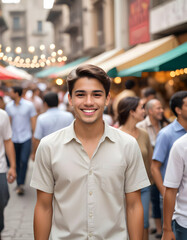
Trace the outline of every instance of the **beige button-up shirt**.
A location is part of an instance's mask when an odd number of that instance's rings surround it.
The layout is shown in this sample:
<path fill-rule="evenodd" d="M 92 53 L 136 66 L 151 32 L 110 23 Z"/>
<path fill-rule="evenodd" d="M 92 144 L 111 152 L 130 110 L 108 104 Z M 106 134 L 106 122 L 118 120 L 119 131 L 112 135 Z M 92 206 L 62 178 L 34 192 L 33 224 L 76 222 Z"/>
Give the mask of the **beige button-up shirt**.
<path fill-rule="evenodd" d="M 88 156 L 74 131 L 74 122 L 68 127 L 60 130 L 42 139 L 36 154 L 35 164 L 31 182 L 31 186 L 45 192 L 54 194 L 54 215 L 51 232 L 51 240 L 83 240 L 87 239 L 96 240 L 100 240 L 104 239 L 111 240 L 127 240 L 128 236 L 126 223 L 125 204 L 124 206 L 125 193 L 129 193 L 148 186 L 149 182 L 138 145 L 135 139 L 129 135 L 119 130 L 109 126 L 105 122 L 105 128 L 104 133 L 91 159 Z"/>

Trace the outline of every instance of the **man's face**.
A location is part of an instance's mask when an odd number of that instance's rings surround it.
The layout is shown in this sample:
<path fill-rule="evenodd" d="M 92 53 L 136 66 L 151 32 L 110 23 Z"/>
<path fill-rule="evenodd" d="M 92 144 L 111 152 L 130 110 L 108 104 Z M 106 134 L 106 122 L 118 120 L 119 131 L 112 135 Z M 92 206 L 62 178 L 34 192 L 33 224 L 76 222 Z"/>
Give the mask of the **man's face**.
<path fill-rule="evenodd" d="M 149 114 L 151 114 L 153 118 L 159 121 L 162 120 L 163 116 L 163 112 L 164 112 L 162 105 L 160 101 L 155 101 L 155 102 L 152 107 L 149 111 Z"/>
<path fill-rule="evenodd" d="M 181 108 L 181 116 L 183 119 L 183 120 L 187 121 L 187 97 L 183 99 L 183 104 Z"/>
<path fill-rule="evenodd" d="M 10 88 L 10 93 L 9 91 L 11 99 L 14 100 L 16 99 L 16 95 L 17 95 L 12 88 L 11 90 Z"/>
<path fill-rule="evenodd" d="M 103 86 L 97 79 L 93 78 L 84 77 L 79 79 L 75 82 L 74 87 L 72 91 L 72 96 L 68 95 L 70 104 L 74 109 L 76 120 L 80 121 L 87 124 L 92 124 L 98 121 L 102 120 L 103 111 L 105 106 L 108 105 L 110 97 L 109 94 L 106 98 L 106 93 L 104 88 Z"/>

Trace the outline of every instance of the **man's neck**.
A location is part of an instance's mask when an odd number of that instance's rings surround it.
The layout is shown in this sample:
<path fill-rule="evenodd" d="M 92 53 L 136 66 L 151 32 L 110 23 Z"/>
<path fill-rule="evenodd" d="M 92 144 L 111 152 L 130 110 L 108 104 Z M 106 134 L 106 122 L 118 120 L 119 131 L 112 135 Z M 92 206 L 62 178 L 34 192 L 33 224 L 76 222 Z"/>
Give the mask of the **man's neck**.
<path fill-rule="evenodd" d="M 150 121 L 152 125 L 152 126 L 156 127 L 160 127 L 160 121 L 154 118 L 150 115 L 149 116 Z"/>
<path fill-rule="evenodd" d="M 182 119 L 184 118 L 178 117 L 177 120 L 183 128 L 187 131 L 187 120 Z"/>
<path fill-rule="evenodd" d="M 19 105 L 21 98 L 22 97 L 19 97 L 15 99 L 15 104 L 18 105 Z"/>
<path fill-rule="evenodd" d="M 78 139 L 82 141 L 83 140 L 90 141 L 88 140 L 100 139 L 104 132 L 104 123 L 102 119 L 101 120 L 91 124 L 84 123 L 76 119 L 75 122 L 75 126 L 74 124 L 76 136 L 78 137 Z"/>

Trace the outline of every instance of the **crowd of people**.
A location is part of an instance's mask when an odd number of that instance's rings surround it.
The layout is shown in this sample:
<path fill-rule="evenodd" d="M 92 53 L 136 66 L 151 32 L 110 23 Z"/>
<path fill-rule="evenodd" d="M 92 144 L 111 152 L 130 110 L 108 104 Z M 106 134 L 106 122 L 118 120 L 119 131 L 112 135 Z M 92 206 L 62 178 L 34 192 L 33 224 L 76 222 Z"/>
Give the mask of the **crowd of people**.
<path fill-rule="evenodd" d="M 37 190 L 37 199 L 34 216 L 34 239 L 64 239 L 118 239 L 148 240 L 150 233 L 163 240 L 187 240 L 187 146 L 187 90 L 176 92 L 171 98 L 169 103 L 172 111 L 175 116 L 175 120 L 171 122 L 164 116 L 164 108 L 154 89 L 148 87 L 142 92 L 143 96 L 138 97 L 134 90 L 136 86 L 133 80 L 127 80 L 123 91 L 113 99 L 111 105 L 110 90 L 111 80 L 103 70 L 93 65 L 83 65 L 72 71 L 67 78 L 68 92 L 62 97 L 53 89 L 48 89 L 42 93 L 37 87 L 26 91 L 20 86 L 12 86 L 7 94 L 0 90 L 0 196 L 0 233 L 4 227 L 4 218 L 3 213 L 9 198 L 8 183 L 17 182 L 16 192 L 20 197 L 26 195 L 24 187 L 29 159 L 34 160 L 34 168 L 30 186 Z M 151 215 L 155 221 L 155 229 L 149 229 L 149 219 Z"/>

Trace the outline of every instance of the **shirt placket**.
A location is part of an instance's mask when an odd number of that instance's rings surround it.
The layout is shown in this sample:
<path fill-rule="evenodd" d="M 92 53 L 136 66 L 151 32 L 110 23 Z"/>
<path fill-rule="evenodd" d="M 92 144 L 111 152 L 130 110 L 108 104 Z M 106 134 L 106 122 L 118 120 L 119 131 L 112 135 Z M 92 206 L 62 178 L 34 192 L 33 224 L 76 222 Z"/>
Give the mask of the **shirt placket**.
<path fill-rule="evenodd" d="M 90 167 L 88 173 L 88 189 L 87 198 L 88 208 L 87 206 L 88 212 L 87 211 L 88 217 L 87 215 L 88 222 L 88 238 L 89 240 L 93 240 L 95 239 L 94 237 L 95 221 L 95 196 L 94 179 L 94 169 L 92 164 L 90 164 Z"/>

